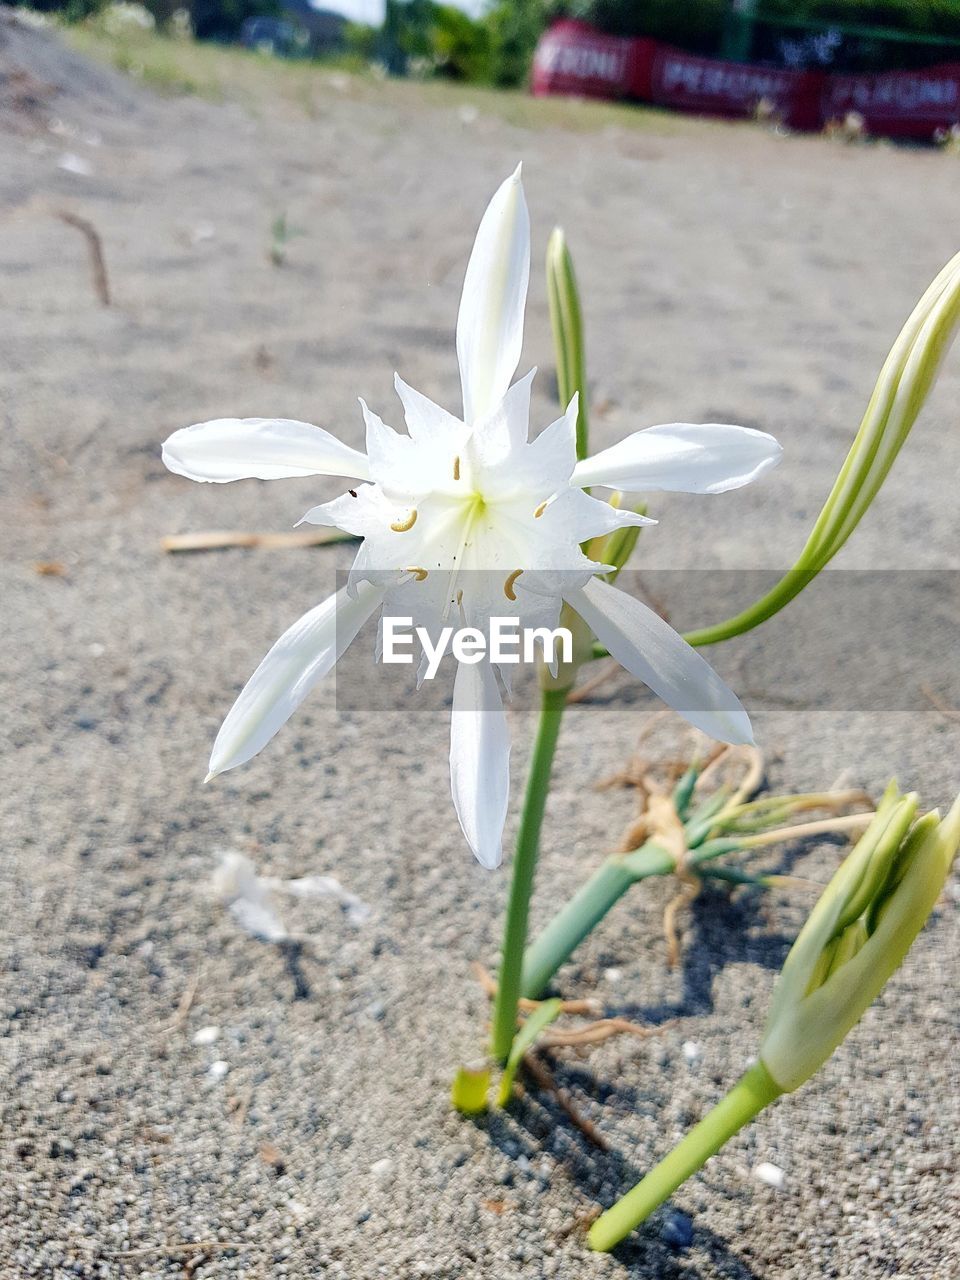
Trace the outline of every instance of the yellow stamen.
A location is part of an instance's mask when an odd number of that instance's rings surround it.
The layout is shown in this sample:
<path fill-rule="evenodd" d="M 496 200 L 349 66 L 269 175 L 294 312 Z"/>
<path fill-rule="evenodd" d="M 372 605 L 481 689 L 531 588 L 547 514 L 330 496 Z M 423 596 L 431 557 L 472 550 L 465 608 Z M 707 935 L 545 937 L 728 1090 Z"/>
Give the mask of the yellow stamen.
<path fill-rule="evenodd" d="M 453 478 L 455 482 L 460 480 L 460 456 L 455 456 L 453 464 Z"/>
<path fill-rule="evenodd" d="M 463 596 L 463 590 L 458 588 L 456 599 L 457 606 L 460 607 L 462 606 Z"/>
<path fill-rule="evenodd" d="M 517 599 L 514 589 L 514 585 L 523 571 L 522 569 L 517 569 L 510 574 L 504 585 L 504 592 L 506 597 L 513 602 Z"/>
<path fill-rule="evenodd" d="M 410 530 L 416 522 L 418 515 L 416 508 L 412 508 L 406 520 L 398 521 L 390 524 L 390 529 L 396 532 L 404 532 Z"/>
<path fill-rule="evenodd" d="M 407 567 L 404 572 L 412 574 L 417 581 L 421 582 L 426 579 L 428 575 L 428 571 L 421 567 L 417 567 Z"/>
<path fill-rule="evenodd" d="M 534 513 L 534 518 L 540 518 L 543 514 L 548 505 L 549 500 L 544 500 L 536 509 Z"/>

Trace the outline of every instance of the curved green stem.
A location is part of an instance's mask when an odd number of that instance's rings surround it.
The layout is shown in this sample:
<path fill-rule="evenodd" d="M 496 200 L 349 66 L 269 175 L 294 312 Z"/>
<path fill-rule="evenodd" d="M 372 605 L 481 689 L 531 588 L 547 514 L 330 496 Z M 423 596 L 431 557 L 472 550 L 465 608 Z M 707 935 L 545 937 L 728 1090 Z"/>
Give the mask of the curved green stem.
<path fill-rule="evenodd" d="M 526 951 L 522 969 L 521 991 L 524 997 L 534 999 L 539 997 L 557 970 L 636 880 L 652 875 L 667 875 L 674 869 L 674 858 L 667 851 L 655 846 L 645 846 L 632 855 L 617 854 L 607 858 L 571 899 L 552 919 Z"/>
<path fill-rule="evenodd" d="M 638 1226 L 688 1178 L 697 1171 L 736 1133 L 783 1092 L 761 1062 L 757 1062 L 693 1130 L 630 1191 L 600 1217 L 589 1231 L 588 1240 L 592 1249 L 608 1252 Z"/>
<path fill-rule="evenodd" d="M 765 596 L 731 619 L 687 633 L 684 638 L 694 647 L 712 644 L 739 635 L 763 623 L 795 598 L 831 560 L 850 537 L 883 484 L 928 397 L 960 323 L 960 253 L 943 268 L 912 312 L 884 362 L 857 434 L 797 562 Z"/>
<path fill-rule="evenodd" d="M 740 613 L 720 623 L 685 633 L 682 638 L 693 647 L 702 647 L 735 637 L 758 626 L 780 611 L 805 589 L 823 566 L 804 567 L 802 556 L 801 561 L 784 575 L 769 592 Z"/>
<path fill-rule="evenodd" d="M 568 689 L 547 689 L 542 692 L 540 718 L 532 755 L 514 861 L 512 879 L 505 923 L 497 992 L 493 1012 L 491 1051 L 497 1062 L 506 1063 L 516 1030 L 524 948 L 526 943 L 529 909 L 539 848 L 539 839 L 549 787 L 551 769 Z"/>
<path fill-rule="evenodd" d="M 676 867 L 675 857 L 652 841 L 627 854 L 614 854 L 607 858 L 564 907 L 551 920 L 525 953 L 522 969 L 521 994 L 530 1000 L 539 998 L 554 974 L 632 885 L 647 878 L 672 874 Z M 690 867 L 696 868 L 715 858 L 740 849 L 743 843 L 735 838 L 704 841 L 705 832 L 698 838 L 703 842 L 690 851 Z"/>

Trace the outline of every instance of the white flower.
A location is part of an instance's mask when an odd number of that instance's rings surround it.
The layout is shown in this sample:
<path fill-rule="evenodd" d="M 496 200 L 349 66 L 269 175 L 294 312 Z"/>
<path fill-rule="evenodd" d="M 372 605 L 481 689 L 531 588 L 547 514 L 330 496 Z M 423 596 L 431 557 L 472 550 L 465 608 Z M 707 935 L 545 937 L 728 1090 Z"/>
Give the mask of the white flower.
<path fill-rule="evenodd" d="M 317 426 L 275 419 L 222 419 L 176 431 L 163 446 L 167 468 L 199 482 L 332 474 L 363 481 L 343 496 L 308 511 L 305 521 L 342 528 L 363 538 L 347 586 L 306 614 L 277 641 L 242 691 L 219 732 L 210 761 L 210 777 L 237 766 L 259 753 L 377 610 L 412 618 L 432 633 L 448 620 L 480 626 L 506 608 L 524 625 L 556 625 L 564 599 L 622 664 L 689 720 L 715 738 L 733 742 L 751 741 L 750 721 L 736 697 L 698 654 L 653 611 L 595 576 L 604 570 L 579 550 L 585 540 L 628 524 L 652 523 L 590 496 L 585 487 L 717 493 L 749 483 L 778 462 L 781 450 L 770 435 L 736 426 L 674 424 L 639 431 L 593 457 L 577 463 L 575 449 L 576 403 L 531 441 L 527 435 L 532 374 L 511 385 L 519 360 L 529 271 L 529 220 L 518 169 L 496 192 L 481 223 L 466 274 L 457 327 L 457 348 L 463 393 L 463 418 L 454 416 L 396 378 L 408 434 L 391 429 L 361 401 L 366 425 L 366 454 L 351 449 Z M 450 756 L 453 799 L 466 839 L 483 866 L 498 866 L 508 797 L 509 737 L 495 670 L 486 659 L 478 665 L 459 664 L 455 678 Z"/>

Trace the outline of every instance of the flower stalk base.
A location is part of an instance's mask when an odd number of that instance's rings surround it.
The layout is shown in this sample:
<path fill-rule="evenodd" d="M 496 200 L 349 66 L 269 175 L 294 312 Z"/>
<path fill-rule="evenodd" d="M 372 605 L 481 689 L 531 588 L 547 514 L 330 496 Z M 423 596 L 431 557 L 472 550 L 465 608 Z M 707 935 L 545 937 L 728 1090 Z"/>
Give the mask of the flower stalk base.
<path fill-rule="evenodd" d="M 683 1140 L 632 1189 L 595 1222 L 588 1235 L 588 1242 L 595 1251 L 609 1251 L 640 1225 L 688 1178 L 702 1167 L 725 1143 L 783 1092 L 759 1061 L 750 1068 L 733 1088 Z"/>

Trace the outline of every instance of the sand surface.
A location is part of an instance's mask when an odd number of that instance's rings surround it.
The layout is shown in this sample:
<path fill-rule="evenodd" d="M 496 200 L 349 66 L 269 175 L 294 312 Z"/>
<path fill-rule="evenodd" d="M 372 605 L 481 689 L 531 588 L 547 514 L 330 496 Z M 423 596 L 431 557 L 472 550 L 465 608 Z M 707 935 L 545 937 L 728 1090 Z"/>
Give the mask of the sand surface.
<path fill-rule="evenodd" d="M 627 898 L 559 976 L 564 994 L 601 996 L 610 1011 L 669 1028 L 655 1040 L 618 1039 L 584 1057 L 558 1055 L 555 1076 L 610 1143 L 608 1154 L 592 1148 L 548 1098 L 534 1092 L 508 1114 L 471 1124 L 448 1109 L 452 1066 L 478 1052 L 486 1005 L 468 966 L 494 962 L 508 876 L 482 871 L 465 850 L 448 800 L 444 717 L 338 708 L 325 687 L 253 765 L 201 788 L 210 742 L 235 693 L 280 631 L 327 592 L 349 549 L 165 556 L 163 535 L 202 529 L 288 529 L 307 507 L 339 491 L 336 480 L 198 487 L 165 472 L 158 444 L 174 427 L 216 416 L 269 414 L 315 421 L 360 444 L 359 394 L 394 421 L 393 372 L 456 408 L 453 330 L 463 269 L 480 212 L 498 181 L 523 159 L 538 263 L 555 221 L 567 228 L 585 295 L 598 445 L 651 422 L 721 420 L 765 427 L 784 441 L 787 461 L 762 484 L 721 498 L 657 497 L 660 526 L 643 537 L 646 567 L 781 568 L 796 554 L 853 434 L 883 356 L 919 293 L 958 245 L 960 164 L 945 154 L 779 138 L 753 128 L 581 111 L 576 130 L 447 91 L 363 84 L 318 70 L 303 103 L 166 98 L 0 21 L 0 234 L 3 621 L 0 909 L 0 1272 L 4 1277 L 223 1276 L 512 1280 L 513 1276 L 872 1280 L 895 1275 L 945 1280 L 960 1273 L 960 944 L 954 891 L 876 1007 L 813 1083 L 768 1113 L 673 1199 L 693 1223 L 662 1213 L 613 1258 L 586 1253 L 577 1221 L 621 1192 L 733 1081 L 755 1049 L 774 976 L 810 899 L 704 893 L 684 920 L 682 965 L 669 971 L 660 920 L 672 886 L 654 883 Z M 818 700 L 818 653 L 783 660 L 765 632 L 749 641 L 764 678 L 714 655 L 745 695 L 777 789 L 823 788 L 841 775 L 876 794 L 893 773 L 934 805 L 960 785 L 960 725 L 925 702 L 907 662 L 896 711 L 851 694 L 840 706 Z M 535 917 L 541 923 L 612 845 L 631 812 L 631 795 L 592 788 L 625 759 L 655 702 L 622 679 L 570 713 L 548 811 Z M 880 499 L 838 563 L 848 568 L 957 569 L 960 356 L 956 355 Z M 210 892 L 211 873 L 228 848 L 275 875 L 332 874 L 373 909 L 362 925 L 326 898 L 289 907 L 287 924 L 308 939 L 297 973 L 282 951 L 249 938 Z M 534 270 L 524 360 L 540 365 L 533 414 L 543 424 L 555 413 L 545 288 Z M 54 215 L 65 209 L 92 221 L 103 241 L 113 305 L 97 303 L 83 234 Z M 838 845 L 823 841 L 765 861 L 822 880 L 837 863 Z M 296 229 L 281 269 L 269 263 L 270 226 L 281 212 Z M 516 710 L 513 833 L 530 722 Z M 936 694 L 955 704 L 950 625 Z M 761 1160 L 785 1170 L 781 1191 L 755 1178 Z M 679 721 L 658 740 L 674 752 L 689 741 Z M 925 608 L 910 606 L 912 631 L 926 635 Z M 681 627 L 712 621 L 684 605 Z"/>

